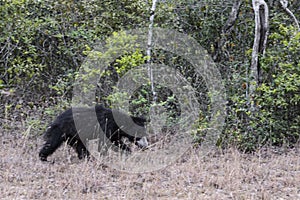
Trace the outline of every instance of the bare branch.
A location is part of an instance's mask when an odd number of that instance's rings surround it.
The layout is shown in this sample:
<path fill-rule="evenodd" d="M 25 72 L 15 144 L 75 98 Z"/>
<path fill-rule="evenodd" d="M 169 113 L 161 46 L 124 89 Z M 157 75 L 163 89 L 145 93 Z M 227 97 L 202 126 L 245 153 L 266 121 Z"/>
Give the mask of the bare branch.
<path fill-rule="evenodd" d="M 227 20 L 221 31 L 221 37 L 217 44 L 217 47 L 215 52 L 213 58 L 215 61 L 217 60 L 221 52 L 226 40 L 225 36 L 229 33 L 231 29 L 234 25 L 237 19 L 238 19 L 238 15 L 242 2 L 241 0 L 236 0 L 233 5 L 231 12 L 228 19 Z"/>
<path fill-rule="evenodd" d="M 222 30 L 223 33 L 227 33 L 235 23 L 238 17 L 238 15 L 242 1 L 240 0 L 236 0 L 233 5 L 230 15 L 227 21 Z"/>
<path fill-rule="evenodd" d="M 299 32 L 300 32 L 300 28 L 299 23 L 297 19 L 293 13 L 287 8 L 288 6 L 288 1 L 286 0 L 280 0 L 280 1 L 282 7 L 287 13 L 294 21 L 295 24 L 298 31 Z"/>

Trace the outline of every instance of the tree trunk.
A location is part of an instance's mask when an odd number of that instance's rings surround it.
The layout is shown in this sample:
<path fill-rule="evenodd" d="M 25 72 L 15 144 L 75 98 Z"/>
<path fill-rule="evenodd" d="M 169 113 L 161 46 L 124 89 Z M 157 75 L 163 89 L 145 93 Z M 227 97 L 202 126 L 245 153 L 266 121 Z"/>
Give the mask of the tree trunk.
<path fill-rule="evenodd" d="M 252 58 L 250 70 L 249 87 L 249 96 L 247 97 L 251 107 L 251 110 L 255 110 L 256 108 L 254 101 L 255 93 L 257 86 L 261 83 L 262 79 L 262 75 L 260 67 L 259 56 L 263 56 L 265 52 L 267 42 L 268 30 L 268 22 L 269 14 L 268 7 L 264 0 L 252 0 L 253 7 L 255 16 L 255 35 L 253 47 Z"/>
<path fill-rule="evenodd" d="M 148 67 L 148 73 L 151 85 L 151 89 L 153 97 L 154 104 L 156 102 L 157 98 L 157 97 L 154 86 L 153 71 L 151 65 L 151 54 L 152 42 L 153 28 L 155 12 L 157 0 L 153 0 L 150 14 L 150 20 L 148 36 L 147 48 L 147 52 L 148 60 L 147 59 Z"/>

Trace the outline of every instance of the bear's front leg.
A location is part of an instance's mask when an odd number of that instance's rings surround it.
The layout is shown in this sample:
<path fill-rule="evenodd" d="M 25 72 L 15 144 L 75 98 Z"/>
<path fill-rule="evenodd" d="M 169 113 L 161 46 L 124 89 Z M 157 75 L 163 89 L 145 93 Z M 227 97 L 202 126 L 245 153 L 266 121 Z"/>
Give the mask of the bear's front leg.
<path fill-rule="evenodd" d="M 40 160 L 43 161 L 47 161 L 47 157 L 53 153 L 54 153 L 57 148 L 61 146 L 61 145 L 65 140 L 65 136 L 64 138 L 63 134 L 59 128 L 55 126 L 56 127 L 50 127 L 47 131 L 45 141 L 46 139 L 46 141 L 43 146 L 39 153 Z"/>

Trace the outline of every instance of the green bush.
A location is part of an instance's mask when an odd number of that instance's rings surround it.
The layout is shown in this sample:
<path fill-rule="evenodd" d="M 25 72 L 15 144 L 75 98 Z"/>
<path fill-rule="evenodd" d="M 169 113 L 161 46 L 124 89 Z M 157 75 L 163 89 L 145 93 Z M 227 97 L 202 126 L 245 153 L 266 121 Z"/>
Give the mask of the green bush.
<path fill-rule="evenodd" d="M 5 0 L 0 2 L 0 30 L 1 34 L 0 39 L 0 43 L 1 47 L 0 56 L 1 61 L 0 66 L 0 88 L 14 88 L 18 94 L 21 94 L 28 99 L 34 96 L 65 96 L 69 97 L 72 87 L 69 85 L 74 82 L 74 78 L 85 57 L 84 51 L 89 48 L 93 48 L 93 46 L 97 40 L 102 40 L 114 32 L 124 28 L 132 28 L 131 25 L 136 24 L 142 25 L 147 22 L 144 10 L 144 2 L 140 1 L 128 1 L 124 2 L 114 1 L 73 1 L 63 0 L 53 1 L 45 0 L 47 1 L 26 0 L 22 1 L 14 0 Z"/>
<path fill-rule="evenodd" d="M 246 151 L 251 151 L 263 145 L 288 146 L 292 146 L 299 141 L 300 131 L 300 65 L 299 61 L 300 53 L 300 33 L 297 33 L 294 28 L 281 25 L 275 30 L 279 30 L 269 36 L 269 41 L 270 45 L 267 50 L 265 55 L 261 60 L 261 65 L 263 73 L 263 83 L 258 86 L 256 93 L 255 100 L 258 109 L 255 113 L 250 111 L 248 101 L 242 90 L 246 90 L 242 86 L 244 80 L 241 77 L 233 80 L 239 80 L 238 84 L 241 92 L 236 91 L 233 95 L 230 95 L 230 103 L 228 109 L 228 117 L 223 137 L 223 144 L 234 144 Z"/>
<path fill-rule="evenodd" d="M 279 33 L 270 34 L 270 42 L 276 41 L 280 41 L 279 45 L 275 47 L 270 47 L 266 53 L 266 55 L 262 62 L 262 65 L 268 77 L 267 81 L 262 84 L 258 87 L 258 95 L 256 100 L 264 120 L 267 125 L 265 128 L 266 132 L 270 132 L 270 139 L 272 144 L 281 145 L 285 143 L 290 146 L 299 140 L 300 132 L 300 65 L 299 61 L 300 55 L 300 32 L 297 33 L 294 28 L 281 25 L 279 27 Z"/>

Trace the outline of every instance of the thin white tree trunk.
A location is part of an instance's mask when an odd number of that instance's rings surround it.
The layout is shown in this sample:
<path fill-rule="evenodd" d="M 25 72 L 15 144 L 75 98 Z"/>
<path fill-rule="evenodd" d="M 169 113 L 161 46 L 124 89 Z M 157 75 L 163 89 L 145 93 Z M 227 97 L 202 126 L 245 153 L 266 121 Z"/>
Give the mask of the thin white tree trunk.
<path fill-rule="evenodd" d="M 148 33 L 147 51 L 148 61 L 147 59 L 148 67 L 148 74 L 150 79 L 152 95 L 153 95 L 153 101 L 156 102 L 157 98 L 156 92 L 155 91 L 154 84 L 153 71 L 151 65 L 151 52 L 152 46 L 153 28 L 155 12 L 156 8 L 157 0 L 153 0 L 152 3 L 151 11 L 150 16 L 149 32 Z"/>
<path fill-rule="evenodd" d="M 255 35 L 252 54 L 252 58 L 250 70 L 249 90 L 249 94 L 248 101 L 250 101 L 251 109 L 255 111 L 255 105 L 254 101 L 255 91 L 257 87 L 261 80 L 261 70 L 259 64 L 259 55 L 263 55 L 265 52 L 267 42 L 268 30 L 268 24 L 269 12 L 268 7 L 265 1 L 263 0 L 252 0 L 253 7 L 255 16 Z"/>

